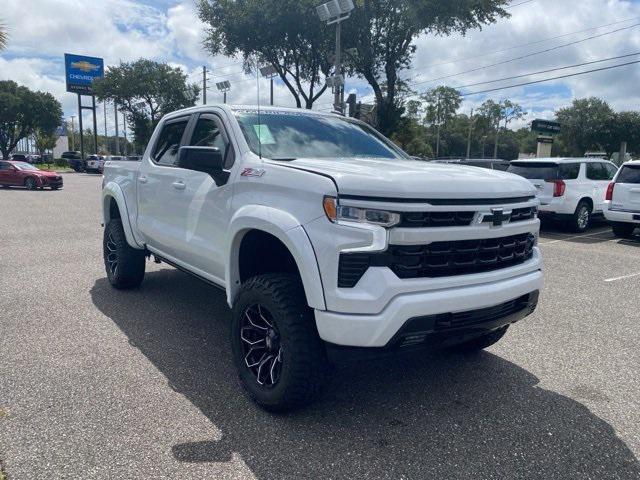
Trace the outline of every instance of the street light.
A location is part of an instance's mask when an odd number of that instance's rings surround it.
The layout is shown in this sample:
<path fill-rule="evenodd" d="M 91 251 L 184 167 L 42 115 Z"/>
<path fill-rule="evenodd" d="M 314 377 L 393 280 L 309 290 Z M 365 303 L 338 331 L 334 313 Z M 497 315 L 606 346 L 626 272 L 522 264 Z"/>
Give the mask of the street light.
<path fill-rule="evenodd" d="M 272 65 L 267 65 L 260 68 L 260 72 L 263 77 L 270 79 L 270 105 L 273 106 L 274 104 L 274 85 L 273 78 L 278 75 L 276 68 Z"/>
<path fill-rule="evenodd" d="M 224 82 L 220 82 L 216 83 L 216 86 L 219 91 L 223 92 L 224 96 L 224 102 L 226 105 L 227 97 L 227 92 L 231 90 L 231 86 L 229 81 L 222 81 Z"/>
<path fill-rule="evenodd" d="M 327 22 L 327 25 L 336 24 L 336 43 L 335 66 L 334 77 L 327 83 L 334 88 L 334 109 L 338 112 L 343 113 L 343 104 L 342 99 L 344 80 L 342 76 L 341 53 L 341 23 L 350 17 L 351 13 L 354 9 L 354 5 L 352 0 L 332 0 L 315 8 L 321 21 Z"/>

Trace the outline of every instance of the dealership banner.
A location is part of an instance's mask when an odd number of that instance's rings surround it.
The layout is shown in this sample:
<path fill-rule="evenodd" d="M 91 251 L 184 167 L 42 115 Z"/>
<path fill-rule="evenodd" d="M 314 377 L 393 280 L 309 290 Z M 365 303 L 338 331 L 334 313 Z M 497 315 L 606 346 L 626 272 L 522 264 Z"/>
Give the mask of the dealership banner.
<path fill-rule="evenodd" d="M 102 58 L 98 58 L 71 54 L 65 54 L 65 68 L 66 88 L 67 92 L 78 93 L 84 95 L 93 95 L 93 81 L 97 78 L 102 78 L 104 75 L 104 62 Z"/>

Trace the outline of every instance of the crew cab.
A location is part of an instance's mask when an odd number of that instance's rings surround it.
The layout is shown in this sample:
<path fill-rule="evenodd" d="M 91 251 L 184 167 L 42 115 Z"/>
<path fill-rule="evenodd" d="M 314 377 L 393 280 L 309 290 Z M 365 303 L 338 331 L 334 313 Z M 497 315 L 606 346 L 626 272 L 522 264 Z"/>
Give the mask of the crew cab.
<path fill-rule="evenodd" d="M 614 178 L 613 182 L 609 184 L 606 194 L 606 203 L 604 212 L 605 218 L 611 222 L 613 232 L 617 237 L 628 238 L 632 236 L 636 228 L 640 227 L 640 161 L 631 161 L 624 163 Z"/>
<path fill-rule="evenodd" d="M 507 171 L 521 176 L 530 180 L 537 190 L 537 195 L 540 201 L 540 218 L 559 220 L 573 231 L 580 233 L 585 231 L 589 228 L 592 217 L 598 215 L 602 217 L 607 186 L 618 170 L 616 165 L 608 161 L 597 158 L 540 158 L 540 159 L 512 161 Z"/>
<path fill-rule="evenodd" d="M 541 256 L 537 244 L 539 224 L 534 186 L 525 179 L 505 172 L 415 161 L 366 123 L 332 114 L 285 108 L 233 107 L 222 105 L 196 107 L 167 114 L 159 123 L 140 162 L 106 162 L 103 181 L 104 263 L 109 281 L 117 289 L 136 288 L 143 282 L 146 258 L 152 256 L 223 289 L 231 309 L 231 349 L 244 389 L 264 409 L 283 411 L 306 404 L 316 396 L 327 379 L 327 365 L 344 356 L 375 355 L 427 346 L 474 352 L 500 341 L 510 325 L 533 313 L 543 281 Z"/>

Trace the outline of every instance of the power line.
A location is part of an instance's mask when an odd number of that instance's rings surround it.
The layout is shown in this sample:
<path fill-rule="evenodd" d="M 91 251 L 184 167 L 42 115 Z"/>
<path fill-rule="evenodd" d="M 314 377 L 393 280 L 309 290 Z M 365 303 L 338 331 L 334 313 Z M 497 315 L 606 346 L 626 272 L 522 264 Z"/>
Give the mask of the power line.
<path fill-rule="evenodd" d="M 462 93 L 461 96 L 468 96 L 475 95 L 497 91 L 546 82 L 572 77 L 583 75 L 591 73 L 613 69 L 631 65 L 640 63 L 640 60 L 634 61 L 616 65 L 594 69 L 576 73 L 559 76 L 545 79 L 517 84 L 474 92 Z"/>
<path fill-rule="evenodd" d="M 611 23 L 580 30 L 535 41 L 517 45 L 479 55 L 440 63 L 427 65 L 413 70 L 416 71 L 428 69 L 440 66 L 444 66 L 490 56 L 495 54 L 502 53 L 512 50 L 525 47 L 539 44 L 577 34 L 600 29 L 639 19 L 640 17 L 634 17 L 618 21 Z M 415 80 L 419 75 L 407 78 L 405 81 Z"/>
<path fill-rule="evenodd" d="M 560 67 L 553 68 L 525 74 L 507 77 L 464 85 L 456 87 L 458 89 L 467 88 L 480 85 L 495 83 L 503 81 L 516 79 L 546 73 L 589 65 L 614 60 L 640 55 L 640 52 L 633 53 L 597 60 Z"/>
<path fill-rule="evenodd" d="M 531 53 L 492 64 L 483 66 L 468 70 L 424 81 L 409 83 L 410 86 L 420 85 L 426 83 L 430 83 L 478 71 L 509 63 L 556 50 L 597 38 L 612 34 L 635 27 L 640 26 L 640 23 L 632 25 L 600 34 L 591 36 L 583 39 L 556 46 L 543 50 Z"/>

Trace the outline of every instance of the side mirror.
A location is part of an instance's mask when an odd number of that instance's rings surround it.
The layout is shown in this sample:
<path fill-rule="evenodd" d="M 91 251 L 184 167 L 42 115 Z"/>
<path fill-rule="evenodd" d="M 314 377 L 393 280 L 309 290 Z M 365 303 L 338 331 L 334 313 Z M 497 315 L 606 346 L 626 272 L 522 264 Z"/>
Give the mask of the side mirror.
<path fill-rule="evenodd" d="M 223 172 L 224 159 L 222 153 L 218 148 L 212 147 L 184 146 L 179 149 L 178 162 L 178 167 L 191 170 L 207 173 L 214 176 Z"/>

